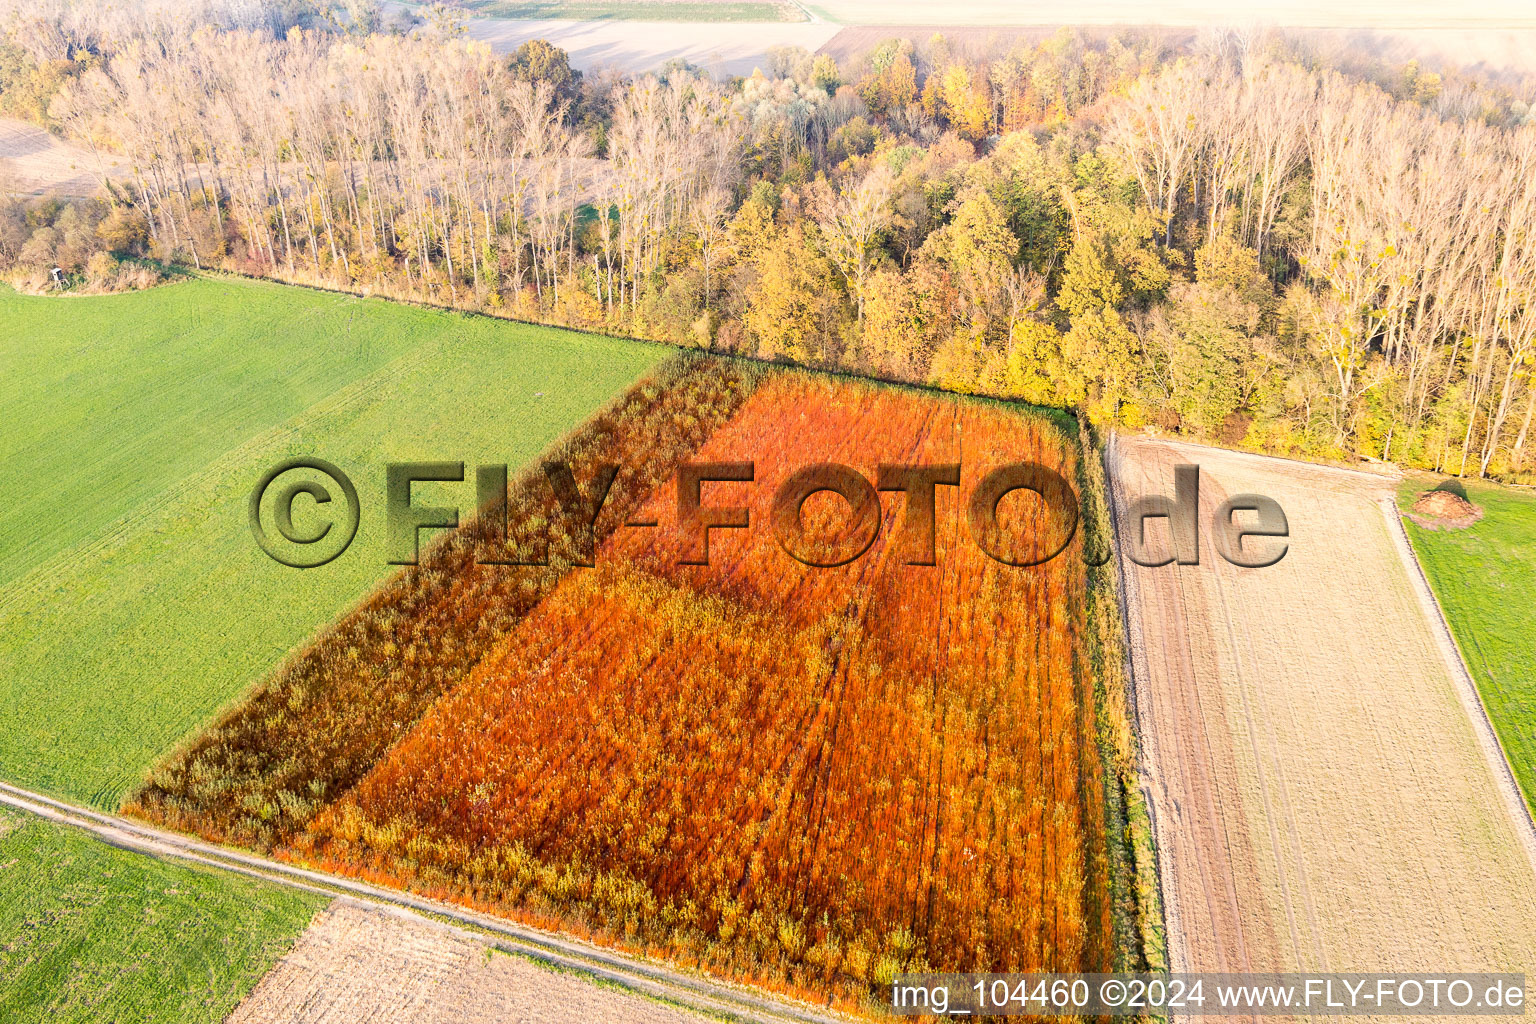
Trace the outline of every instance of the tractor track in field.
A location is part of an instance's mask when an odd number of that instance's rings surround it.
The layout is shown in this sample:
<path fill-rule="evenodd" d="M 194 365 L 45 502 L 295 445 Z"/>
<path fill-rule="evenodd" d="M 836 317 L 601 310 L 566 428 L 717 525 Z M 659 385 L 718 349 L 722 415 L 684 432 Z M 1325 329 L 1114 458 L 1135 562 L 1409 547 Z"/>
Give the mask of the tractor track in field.
<path fill-rule="evenodd" d="M 382 905 L 439 928 L 446 924 L 503 952 L 532 959 L 554 969 L 575 972 L 596 981 L 616 985 L 650 999 L 729 1020 L 768 1024 L 841 1024 L 851 1019 L 832 1011 L 692 975 L 608 949 L 451 905 L 222 847 L 0 782 L 0 804 L 88 833 L 108 845 L 146 855 L 209 867 L 328 897 Z"/>

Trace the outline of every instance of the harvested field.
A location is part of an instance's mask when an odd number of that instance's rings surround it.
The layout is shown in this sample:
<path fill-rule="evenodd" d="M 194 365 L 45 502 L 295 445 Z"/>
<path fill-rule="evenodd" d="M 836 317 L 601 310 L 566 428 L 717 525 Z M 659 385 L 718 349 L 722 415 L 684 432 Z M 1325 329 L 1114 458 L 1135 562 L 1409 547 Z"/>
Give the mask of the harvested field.
<path fill-rule="evenodd" d="M 837 25 L 815 23 L 723 21 L 719 22 L 526 20 L 475 18 L 466 23 L 468 36 L 489 43 L 497 52 L 510 52 L 531 39 L 543 39 L 568 52 L 572 67 L 583 70 L 610 68 L 629 73 L 654 72 L 670 61 L 683 60 L 718 75 L 750 75 L 755 68 L 768 69 L 768 49 L 778 46 L 801 46 L 813 52 L 838 32 Z"/>
<path fill-rule="evenodd" d="M 789 0 L 467 0 L 466 8 L 484 16 L 506 19 L 617 20 L 638 20 L 680 22 L 765 22 L 806 20 L 804 13 Z"/>
<path fill-rule="evenodd" d="M 226 1020 L 226 1024 L 376 1024 L 399 1021 L 415 1024 L 561 1024 L 568 1021 L 598 1021 L 615 1024 L 698 1024 L 708 1018 L 535 965 L 522 958 L 504 955 L 460 930 L 348 900 L 339 900 L 320 913 L 307 931 Z"/>
<path fill-rule="evenodd" d="M 1151 439 L 1121 437 L 1109 455 L 1147 788 L 1153 801 L 1174 970 L 1198 971 L 1498 970 L 1536 972 L 1536 839 L 1510 775 L 1401 534 L 1391 502 L 1394 482 L 1385 478 Z M 1140 567 L 1123 558 L 1130 507 L 1142 494 L 1172 494 L 1177 463 L 1201 465 L 1201 564 Z M 1289 550 L 1272 568 L 1240 569 L 1221 559 L 1211 544 L 1210 516 L 1229 493 L 1265 494 L 1279 502 L 1289 519 Z"/>
<path fill-rule="evenodd" d="M 1152 5 L 1131 0 L 1081 0 L 1068 8 L 1042 0 L 977 0 L 939 5 L 926 0 L 812 0 L 806 4 L 810 12 L 833 22 L 854 25 L 874 24 L 944 26 L 1085 24 L 1089 25 L 1138 25 L 1151 23 L 1182 26 L 1264 24 L 1340 28 L 1373 27 L 1469 28 L 1536 27 L 1530 6 L 1518 0 L 1488 0 L 1473 7 L 1452 7 L 1438 0 L 1362 0 L 1346 5 L 1317 0 L 1291 0 L 1282 6 L 1270 0 L 1186 0 L 1180 3 Z"/>
<path fill-rule="evenodd" d="M 0 190 L 33 195 L 49 193 L 71 198 L 88 197 L 96 194 L 100 186 L 95 155 L 84 149 L 61 140 L 36 125 L 7 118 L 0 118 Z M 121 157 L 105 154 L 103 158 L 110 176 L 121 176 L 127 173 L 126 164 Z"/>
<path fill-rule="evenodd" d="M 824 459 L 848 464 L 872 479 L 880 462 L 961 463 L 965 495 L 990 467 L 1035 459 L 1074 475 L 1075 444 L 1051 421 L 1017 409 L 795 373 L 771 376 L 698 454 L 698 461 L 756 460 L 754 484 L 706 484 L 709 504 L 744 503 L 758 527 L 714 534 L 708 566 L 678 565 L 685 538 L 669 525 L 676 492 L 663 487 L 639 514 L 663 526 L 617 530 L 597 553 L 597 568 L 571 574 L 338 803 L 317 815 L 296 854 L 333 868 L 655 952 L 745 978 L 856 1002 L 871 982 L 906 964 L 948 969 L 1104 969 L 1113 959 L 1100 767 L 1090 678 L 1079 651 L 1085 596 L 1078 538 L 1063 556 L 1035 569 L 1002 565 L 978 550 L 952 488 L 939 488 L 934 566 L 905 564 L 921 552 L 904 528 L 901 495 L 884 498 L 879 535 L 862 557 L 836 568 L 811 568 L 788 557 L 768 525 L 770 499 L 791 471 Z M 1061 524 L 1021 492 L 1000 505 L 1004 527 L 1059 537 Z M 824 494 L 805 505 L 811 532 L 836 531 L 842 503 Z"/>

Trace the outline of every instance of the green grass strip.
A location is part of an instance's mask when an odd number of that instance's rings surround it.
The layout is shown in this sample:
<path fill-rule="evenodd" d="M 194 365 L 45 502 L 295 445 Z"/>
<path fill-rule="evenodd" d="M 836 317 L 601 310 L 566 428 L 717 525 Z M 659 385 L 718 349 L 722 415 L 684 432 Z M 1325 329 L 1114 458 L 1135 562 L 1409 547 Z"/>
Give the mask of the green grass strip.
<path fill-rule="evenodd" d="M 1429 530 L 1405 520 L 1411 542 L 1458 643 L 1527 802 L 1536 810 L 1536 493 L 1465 480 L 1466 497 L 1483 510 L 1483 518 L 1464 530 Z M 1399 506 L 1408 511 L 1419 494 L 1435 484 L 1421 477 L 1409 477 L 1399 491 Z"/>
<path fill-rule="evenodd" d="M 0 809 L 0 1019 L 14 1024 L 118 1021 L 163 1024 L 215 1024 L 224 1018 L 289 947 L 326 900 L 321 897 L 241 878 L 203 871 L 120 850 L 66 828 L 19 812 Z"/>

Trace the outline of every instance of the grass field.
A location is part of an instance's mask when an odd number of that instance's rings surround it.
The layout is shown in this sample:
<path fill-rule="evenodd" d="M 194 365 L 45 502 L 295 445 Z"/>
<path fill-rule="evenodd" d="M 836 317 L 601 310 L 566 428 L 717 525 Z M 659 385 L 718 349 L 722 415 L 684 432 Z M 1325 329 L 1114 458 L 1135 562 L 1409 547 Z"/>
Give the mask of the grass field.
<path fill-rule="evenodd" d="M 16 1024 L 117 1021 L 143 1021 L 216 1024 L 226 1016 L 308 924 L 325 899 L 232 876 L 210 874 L 111 847 L 63 827 L 17 812 L 0 809 L 0 1019 Z"/>
<path fill-rule="evenodd" d="M 469 0 L 465 8 L 488 17 L 511 19 L 553 19 L 586 21 L 619 20 L 688 22 L 753 22 L 804 21 L 804 16 L 788 2 L 757 2 L 750 0 Z"/>
<path fill-rule="evenodd" d="M 126 296 L 65 299 L 0 298 L 0 356 L 8 422 L 0 468 L 10 490 L 0 512 L 0 536 L 28 571 L 0 587 L 0 778 L 112 809 L 154 760 L 388 575 L 382 515 L 384 464 L 395 460 L 466 461 L 469 483 L 417 485 L 415 501 L 474 507 L 473 465 L 484 461 L 522 466 L 663 356 L 657 347 L 266 284 L 197 280 Z M 349 551 L 323 568 L 301 571 L 281 566 L 257 549 L 249 530 L 245 501 L 262 472 L 291 454 L 320 456 L 350 473 L 361 495 L 362 525 Z"/>
<path fill-rule="evenodd" d="M 446 330 L 443 318 L 409 312 L 383 319 L 358 303 L 317 292 L 203 280 L 110 297 L 54 299 L 24 296 L 0 287 L 0 399 L 8 413 L 0 447 L 8 493 L 0 516 L 0 588 L 43 562 L 75 546 L 228 451 Z"/>
<path fill-rule="evenodd" d="M 1405 519 L 1410 539 L 1479 689 L 1484 704 L 1528 803 L 1536 810 L 1536 493 L 1466 480 L 1466 496 L 1484 512 L 1483 518 L 1465 530 L 1427 530 Z M 1410 476 L 1399 489 L 1399 507 L 1409 508 L 1420 493 L 1435 486 L 1434 480 Z"/>

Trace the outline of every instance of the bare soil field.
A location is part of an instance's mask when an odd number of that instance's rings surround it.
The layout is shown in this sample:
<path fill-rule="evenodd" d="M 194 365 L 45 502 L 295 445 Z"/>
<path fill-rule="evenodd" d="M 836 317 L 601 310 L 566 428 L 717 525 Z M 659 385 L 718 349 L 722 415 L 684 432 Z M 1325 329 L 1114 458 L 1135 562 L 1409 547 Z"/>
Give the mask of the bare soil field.
<path fill-rule="evenodd" d="M 521 958 L 502 954 L 462 930 L 348 900 L 338 900 L 320 914 L 289 951 L 227 1019 L 226 1024 L 500 1024 L 559 1024 L 574 1020 L 637 1024 L 699 1024 L 709 1018 L 622 991 L 599 986 L 576 975 L 554 972 Z"/>
<path fill-rule="evenodd" d="M 1486 720 L 1406 544 L 1391 504 L 1394 480 L 1149 438 L 1118 437 L 1107 458 L 1114 498 L 1145 781 L 1153 805 L 1174 971 L 1536 970 L 1536 837 Z M 1144 494 L 1174 495 L 1174 467 L 1181 462 L 1200 465 L 1201 564 L 1141 567 L 1126 559 L 1130 507 Z M 1244 570 L 1224 561 L 1212 545 L 1211 516 L 1229 494 L 1265 494 L 1281 504 L 1289 523 L 1289 550 L 1274 567 Z M 1147 532 L 1153 546 L 1167 542 L 1166 524 L 1154 519 Z"/>
<path fill-rule="evenodd" d="M 1415 60 L 1427 68 L 1481 71 L 1495 77 L 1536 73 L 1536 20 L 1526 27 L 1290 28 L 1284 31 L 1333 63 L 1346 67 L 1373 59 L 1396 65 Z M 1089 39 L 1108 37 L 1129 28 L 1156 34 L 1171 52 L 1188 52 L 1199 39 L 1199 27 L 1180 23 L 1139 24 L 1081 21 L 1065 27 L 1060 21 L 1061 8 L 1044 9 L 1038 23 L 982 26 L 957 22 L 941 26 L 914 24 L 871 24 L 844 27 L 817 51 L 831 55 L 845 67 L 888 38 L 905 38 L 920 46 L 940 32 L 958 53 L 977 59 L 1005 51 L 1017 45 L 1036 46 L 1066 27 L 1078 27 Z"/>
<path fill-rule="evenodd" d="M 1038 0 L 979 0 L 942 4 L 926 0 L 808 0 L 807 10 L 827 20 L 847 24 L 973 25 L 1112 24 L 1214 25 L 1256 23 L 1301 27 L 1338 27 L 1504 28 L 1517 25 L 1536 29 L 1536 11 L 1521 0 L 1486 0 L 1475 5 L 1450 5 L 1438 0 L 1360 0 L 1346 4 L 1315 0 L 1287 0 L 1282 5 L 1270 0 L 1183 0 L 1173 3 L 1144 0 L 1082 0 L 1069 6 Z"/>
<path fill-rule="evenodd" d="M 523 20 L 476 18 L 465 22 L 468 36 L 489 43 L 497 52 L 510 52 L 531 39 L 543 39 L 568 52 L 572 66 L 582 70 L 613 68 L 626 73 L 650 72 L 673 60 L 683 60 L 718 75 L 750 75 L 755 68 L 768 69 L 768 49 L 779 46 L 800 46 L 813 52 L 839 32 L 836 25 L 802 22 L 662 22 L 619 20 Z"/>
<path fill-rule="evenodd" d="M 86 150 L 61 140 L 33 124 L 0 117 L 0 190 L 35 195 L 51 192 L 66 197 L 87 197 L 95 194 L 98 188 L 96 157 Z M 108 157 L 108 166 L 115 171 L 123 172 L 121 157 Z"/>

